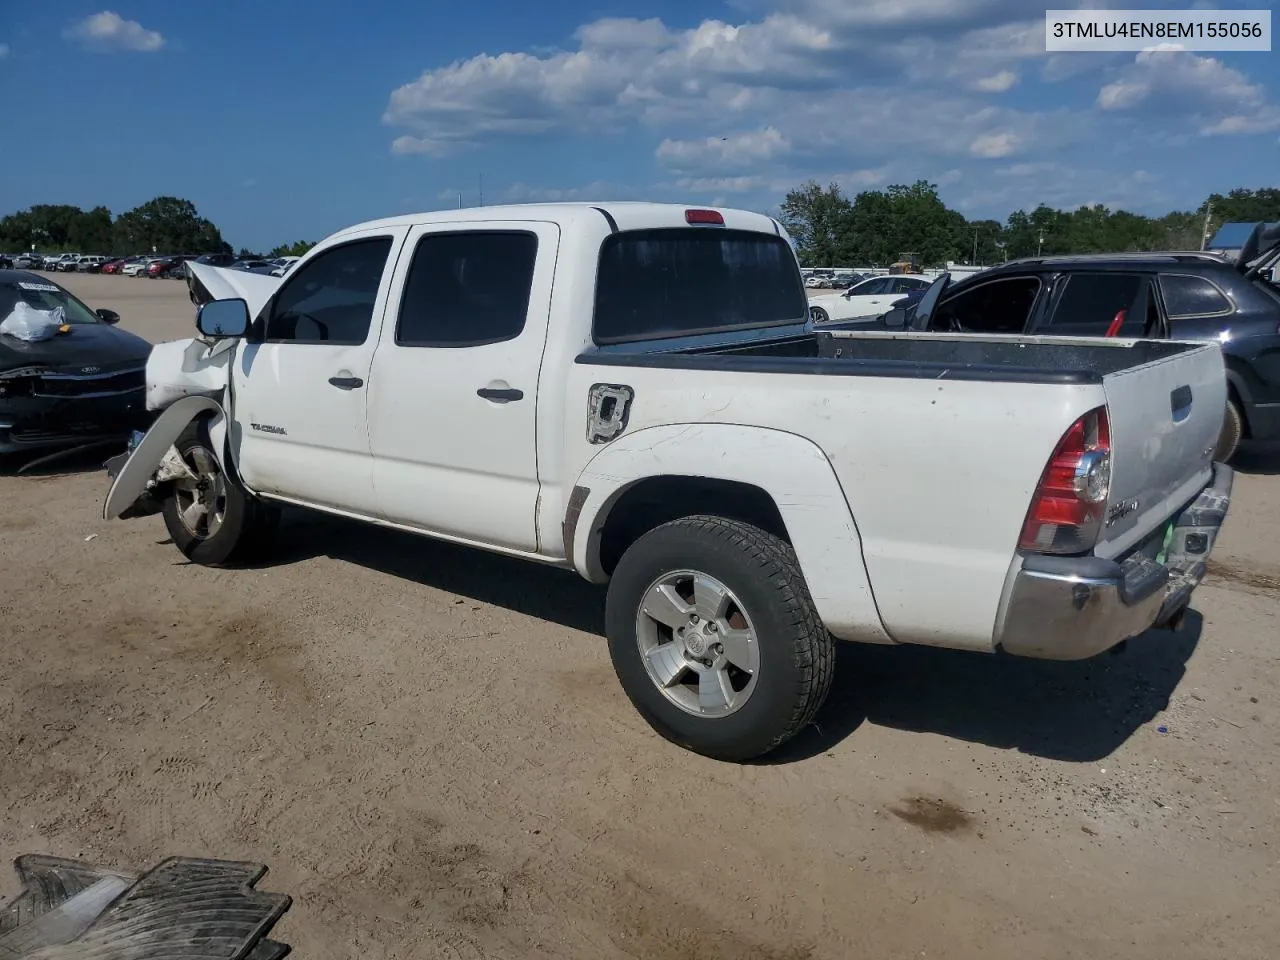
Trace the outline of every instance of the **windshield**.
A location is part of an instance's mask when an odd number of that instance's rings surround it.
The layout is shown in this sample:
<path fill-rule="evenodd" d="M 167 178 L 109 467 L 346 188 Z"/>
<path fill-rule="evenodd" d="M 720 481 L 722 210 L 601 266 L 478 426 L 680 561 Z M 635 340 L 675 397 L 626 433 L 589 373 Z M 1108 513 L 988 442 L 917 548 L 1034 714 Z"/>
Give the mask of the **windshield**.
<path fill-rule="evenodd" d="M 0 319 L 7 317 L 19 302 L 24 302 L 34 309 L 45 311 L 51 311 L 58 307 L 63 307 L 65 322 L 71 324 L 91 324 L 103 322 L 91 310 L 64 290 L 53 284 L 37 280 L 0 282 Z"/>
<path fill-rule="evenodd" d="M 809 307 L 792 246 L 779 236 L 749 231 L 682 227 L 623 232 L 611 235 L 602 244 L 598 270 L 593 335 L 598 344 L 628 342 L 801 323 L 806 319 Z"/>

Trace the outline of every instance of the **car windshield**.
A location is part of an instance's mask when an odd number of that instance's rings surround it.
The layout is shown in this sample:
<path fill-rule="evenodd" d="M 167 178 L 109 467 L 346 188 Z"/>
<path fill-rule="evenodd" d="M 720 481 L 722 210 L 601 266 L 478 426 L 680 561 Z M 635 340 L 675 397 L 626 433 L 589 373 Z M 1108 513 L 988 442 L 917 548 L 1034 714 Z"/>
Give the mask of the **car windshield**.
<path fill-rule="evenodd" d="M 63 307 L 65 322 L 71 324 L 91 324 L 103 322 L 91 310 L 64 290 L 53 284 L 38 280 L 7 280 L 0 283 L 0 320 L 10 315 L 19 302 L 24 302 L 34 309 L 45 311 L 51 311 L 58 307 Z"/>

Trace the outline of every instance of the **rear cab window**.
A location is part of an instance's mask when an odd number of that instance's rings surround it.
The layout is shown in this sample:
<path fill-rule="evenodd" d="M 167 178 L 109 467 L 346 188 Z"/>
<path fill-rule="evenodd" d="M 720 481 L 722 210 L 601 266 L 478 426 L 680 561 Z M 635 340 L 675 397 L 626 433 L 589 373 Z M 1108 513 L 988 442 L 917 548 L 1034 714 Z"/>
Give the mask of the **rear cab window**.
<path fill-rule="evenodd" d="M 600 248 L 592 337 L 599 346 L 804 323 L 808 316 L 808 303 L 796 258 L 789 244 L 779 236 L 749 231 L 714 228 L 680 227 L 620 232 L 607 237 Z"/>

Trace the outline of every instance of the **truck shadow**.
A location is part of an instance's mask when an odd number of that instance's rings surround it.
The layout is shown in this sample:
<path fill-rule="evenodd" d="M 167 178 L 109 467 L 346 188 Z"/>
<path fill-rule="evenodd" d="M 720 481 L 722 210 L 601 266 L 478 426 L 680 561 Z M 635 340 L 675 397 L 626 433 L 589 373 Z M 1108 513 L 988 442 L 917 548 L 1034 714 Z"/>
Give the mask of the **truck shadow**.
<path fill-rule="evenodd" d="M 1150 631 L 1130 640 L 1120 652 L 1077 662 L 1053 662 L 917 647 L 885 647 L 844 644 L 838 647 L 836 673 L 829 699 L 813 725 L 766 762 L 791 763 L 829 750 L 865 722 L 912 732 L 927 732 L 1055 760 L 1086 763 L 1107 757 L 1166 708 L 1200 639 L 1203 621 L 1199 614 L 1190 610 L 1180 631 Z"/>
<path fill-rule="evenodd" d="M 1240 473 L 1246 474 L 1270 476 L 1280 475 L 1280 443 L 1258 444 L 1244 445 L 1231 462 L 1231 466 Z"/>
<path fill-rule="evenodd" d="M 1058 760 L 1082 762 L 1105 758 L 1166 707 L 1199 641 L 1203 619 L 1192 611 L 1179 632 L 1149 632 L 1130 641 L 1121 653 L 1073 663 L 1057 663 L 919 647 L 882 647 L 839 643 L 835 678 L 827 704 L 810 727 L 762 763 L 795 763 L 828 752 L 867 722 L 914 732 L 926 732 Z M 316 514 L 290 511 L 271 566 L 325 556 L 598 636 L 604 636 L 604 591 L 570 572 L 429 539 Z"/>

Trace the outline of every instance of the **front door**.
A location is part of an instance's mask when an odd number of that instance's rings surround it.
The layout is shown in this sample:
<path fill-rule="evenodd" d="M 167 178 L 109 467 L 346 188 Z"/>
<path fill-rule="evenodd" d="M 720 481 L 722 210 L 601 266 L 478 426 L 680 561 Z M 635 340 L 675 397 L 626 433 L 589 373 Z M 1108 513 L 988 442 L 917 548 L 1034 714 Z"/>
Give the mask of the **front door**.
<path fill-rule="evenodd" d="M 546 340 L 559 228 L 552 223 L 488 221 L 470 224 L 423 225 L 410 232 L 393 287 L 392 301 L 401 305 L 388 316 L 373 364 L 369 402 L 370 440 L 374 458 L 374 486 L 384 518 L 433 533 L 529 553 L 538 552 L 536 524 L 539 490 L 536 417 L 540 369 Z M 549 425 L 552 432 L 563 429 L 560 422 Z"/>
<path fill-rule="evenodd" d="M 394 263 L 408 228 L 392 228 L 344 236 L 313 252 L 294 270 L 266 304 L 234 360 L 232 378 L 234 421 L 232 439 L 241 473 L 249 488 L 260 492 L 358 513 L 374 512 L 372 473 L 366 416 L 366 402 L 372 357 L 378 341 Z"/>

